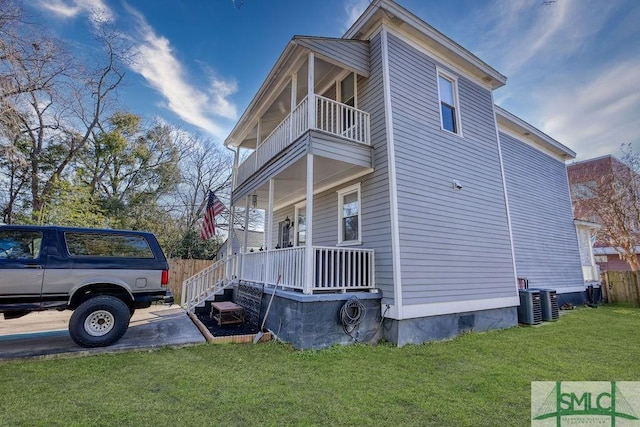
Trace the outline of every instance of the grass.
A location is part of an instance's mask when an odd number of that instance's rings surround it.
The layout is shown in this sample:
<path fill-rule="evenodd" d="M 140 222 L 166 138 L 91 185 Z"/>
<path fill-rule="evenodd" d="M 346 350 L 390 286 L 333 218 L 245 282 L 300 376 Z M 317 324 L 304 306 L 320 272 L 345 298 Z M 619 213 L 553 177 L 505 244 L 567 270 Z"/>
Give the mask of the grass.
<path fill-rule="evenodd" d="M 321 351 L 296 351 L 285 345 L 273 343 L 255 345 L 201 345 L 187 348 L 70 358 L 7 362 L 0 365 L 0 425 L 28 425 L 64 426 L 111 425 L 125 426 L 206 425 L 368 425 L 465 426 L 530 425 L 530 381 L 581 380 L 640 380 L 640 309 L 610 306 L 593 309 L 584 308 L 568 312 L 558 321 L 537 327 L 521 327 L 479 334 L 471 333 L 450 341 L 396 348 L 390 345 L 334 347 Z"/>

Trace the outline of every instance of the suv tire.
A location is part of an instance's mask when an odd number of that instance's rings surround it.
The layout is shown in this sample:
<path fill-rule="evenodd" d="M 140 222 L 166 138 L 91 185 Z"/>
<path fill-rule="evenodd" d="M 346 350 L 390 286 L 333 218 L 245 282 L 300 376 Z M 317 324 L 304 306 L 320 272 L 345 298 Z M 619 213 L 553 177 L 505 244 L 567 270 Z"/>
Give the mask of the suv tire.
<path fill-rule="evenodd" d="M 69 332 L 71 337 L 75 343 L 83 347 L 97 347 L 108 346 L 114 343 L 122 337 L 126 331 L 128 327 L 131 314 L 127 305 L 121 300 L 114 296 L 101 295 L 89 299 L 80 304 L 75 310 L 72 315 L 69 322 Z"/>

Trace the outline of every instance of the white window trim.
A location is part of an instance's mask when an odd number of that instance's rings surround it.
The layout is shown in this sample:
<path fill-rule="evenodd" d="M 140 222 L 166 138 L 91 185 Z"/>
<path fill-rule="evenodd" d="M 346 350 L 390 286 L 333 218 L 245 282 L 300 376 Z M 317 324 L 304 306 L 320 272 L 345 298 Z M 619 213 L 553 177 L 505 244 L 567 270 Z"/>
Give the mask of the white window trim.
<path fill-rule="evenodd" d="M 362 226 L 362 211 L 361 188 L 361 183 L 357 183 L 341 189 L 337 191 L 338 197 L 338 246 L 343 246 L 362 245 L 362 234 L 361 230 Z M 343 232 L 343 200 L 344 196 L 355 192 L 357 193 L 358 205 L 358 240 L 342 241 Z"/>
<path fill-rule="evenodd" d="M 441 130 L 445 131 L 456 136 L 463 137 L 462 127 L 459 98 L 458 93 L 458 77 L 436 66 L 436 78 L 438 90 L 438 108 L 440 119 Z M 440 87 L 439 78 L 442 77 L 452 82 L 454 103 L 455 116 L 457 127 L 457 132 L 453 132 L 443 127 L 443 123 Z"/>
<path fill-rule="evenodd" d="M 301 245 L 298 241 L 299 235 L 299 211 L 304 208 L 306 208 L 306 200 L 303 201 L 298 203 L 294 205 L 294 247 L 297 247 Z M 305 221 L 306 219 L 306 213 L 305 215 Z"/>

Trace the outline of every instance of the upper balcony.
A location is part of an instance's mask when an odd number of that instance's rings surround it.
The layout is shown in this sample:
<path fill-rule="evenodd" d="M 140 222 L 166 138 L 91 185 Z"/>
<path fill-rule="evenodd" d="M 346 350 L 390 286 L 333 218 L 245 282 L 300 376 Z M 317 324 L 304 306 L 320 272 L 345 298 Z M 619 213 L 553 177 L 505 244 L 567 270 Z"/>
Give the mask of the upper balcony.
<path fill-rule="evenodd" d="M 279 123 L 276 127 L 238 167 L 237 171 L 236 186 L 241 184 L 305 133 L 310 130 L 318 130 L 342 139 L 367 146 L 370 146 L 370 118 L 368 113 L 350 106 L 322 96 L 313 94 L 309 103 L 309 98 L 305 97 L 285 119 Z M 310 125 L 309 117 L 315 118 Z M 310 111 L 315 109 L 315 113 Z"/>
<path fill-rule="evenodd" d="M 225 145 L 237 151 L 233 188 L 238 197 L 248 191 L 255 192 L 256 188 L 248 189 L 278 173 L 283 180 L 296 179 L 297 157 L 287 153 L 304 151 L 318 155 L 318 169 L 337 178 L 347 177 L 357 169 L 371 169 L 370 128 L 370 115 L 357 105 L 359 101 L 358 90 L 364 91 L 369 77 L 369 49 L 368 42 L 353 40 L 301 37 L 296 36 L 288 45 L 227 139 Z M 260 178 L 252 181 L 252 177 Z"/>

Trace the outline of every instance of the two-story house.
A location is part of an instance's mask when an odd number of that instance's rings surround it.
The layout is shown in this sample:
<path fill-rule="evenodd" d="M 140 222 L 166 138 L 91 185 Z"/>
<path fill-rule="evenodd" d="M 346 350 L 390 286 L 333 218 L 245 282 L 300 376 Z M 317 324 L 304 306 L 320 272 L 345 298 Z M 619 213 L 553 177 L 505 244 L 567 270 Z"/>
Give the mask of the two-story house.
<path fill-rule="evenodd" d="M 265 208 L 267 251 L 241 254 L 236 278 L 244 282 L 280 284 L 267 326 L 281 338 L 300 348 L 317 348 L 337 343 L 375 340 L 381 336 L 398 345 L 452 337 L 466 331 L 510 327 L 517 324 L 518 278 L 527 278 L 531 287 L 554 288 L 562 301 L 584 301 L 584 285 L 564 161 L 576 157 L 574 152 L 519 118 L 494 105 L 493 91 L 506 84 L 506 77 L 392 0 L 374 0 L 342 38 L 295 36 L 285 48 L 224 144 L 236 152 L 232 200 L 233 206 Z M 360 305 L 351 314 L 366 315 L 360 325 L 345 325 L 341 308 L 356 296 Z"/>

